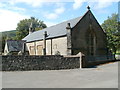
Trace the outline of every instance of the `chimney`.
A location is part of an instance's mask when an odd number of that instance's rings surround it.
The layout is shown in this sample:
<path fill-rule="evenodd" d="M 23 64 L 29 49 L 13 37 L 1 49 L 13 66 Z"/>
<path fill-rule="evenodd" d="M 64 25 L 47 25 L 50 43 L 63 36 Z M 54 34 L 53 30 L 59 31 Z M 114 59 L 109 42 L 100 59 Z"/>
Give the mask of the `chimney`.
<path fill-rule="evenodd" d="M 34 32 L 33 23 L 31 22 L 29 29 L 29 34 L 33 33 Z"/>
<path fill-rule="evenodd" d="M 65 28 L 68 29 L 66 30 L 71 29 L 70 23 L 67 23 L 67 27 Z"/>

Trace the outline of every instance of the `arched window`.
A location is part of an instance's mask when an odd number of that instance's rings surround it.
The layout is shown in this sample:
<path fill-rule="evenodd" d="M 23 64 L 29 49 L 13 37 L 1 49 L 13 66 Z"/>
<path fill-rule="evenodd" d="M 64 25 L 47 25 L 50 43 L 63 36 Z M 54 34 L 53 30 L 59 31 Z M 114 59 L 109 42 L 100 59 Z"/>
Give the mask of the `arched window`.
<path fill-rule="evenodd" d="M 94 32 L 90 32 L 88 36 L 88 54 L 93 56 L 94 54 L 95 56 L 96 50 L 96 37 Z"/>

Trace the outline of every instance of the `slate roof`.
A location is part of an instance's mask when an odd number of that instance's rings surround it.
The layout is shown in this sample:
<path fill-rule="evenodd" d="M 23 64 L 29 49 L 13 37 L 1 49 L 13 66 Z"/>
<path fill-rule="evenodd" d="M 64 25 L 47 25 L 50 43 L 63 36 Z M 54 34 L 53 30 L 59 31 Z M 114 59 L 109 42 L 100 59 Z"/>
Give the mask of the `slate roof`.
<path fill-rule="evenodd" d="M 22 51 L 23 47 L 23 43 L 26 41 L 20 40 L 7 40 L 8 51 Z"/>
<path fill-rule="evenodd" d="M 77 18 L 66 21 L 56 25 L 46 28 L 42 30 L 36 31 L 28 35 L 24 38 L 22 39 L 25 40 L 27 41 L 25 42 L 37 41 L 38 40 L 42 40 L 43 38 L 43 34 L 46 30 L 49 36 L 46 38 L 52 38 L 60 36 L 63 36 L 67 34 L 66 27 L 68 22 L 69 24 L 70 22 L 71 27 L 73 27 L 80 21 L 81 17 L 77 17 Z"/>

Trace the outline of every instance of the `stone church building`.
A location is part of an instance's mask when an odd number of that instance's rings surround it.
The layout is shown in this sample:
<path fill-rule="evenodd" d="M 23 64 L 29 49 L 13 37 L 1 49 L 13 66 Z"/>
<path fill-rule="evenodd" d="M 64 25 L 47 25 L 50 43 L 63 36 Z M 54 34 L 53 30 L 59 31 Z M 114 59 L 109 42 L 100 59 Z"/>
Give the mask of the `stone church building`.
<path fill-rule="evenodd" d="M 33 32 L 34 31 L 32 27 L 32 25 L 29 30 L 29 35 L 28 35 L 22 40 L 26 40 L 26 46 L 28 50 L 30 55 L 54 55 L 58 54 L 63 55 L 75 55 L 79 53 L 80 52 L 84 54 L 85 55 L 91 56 L 102 55 L 107 55 L 107 50 L 106 35 L 105 33 L 98 22 L 95 17 L 92 13 L 90 9 L 90 7 L 88 7 L 88 9 L 86 13 L 83 16 L 72 19 L 58 24 L 44 29 L 42 30 L 37 31 Z"/>

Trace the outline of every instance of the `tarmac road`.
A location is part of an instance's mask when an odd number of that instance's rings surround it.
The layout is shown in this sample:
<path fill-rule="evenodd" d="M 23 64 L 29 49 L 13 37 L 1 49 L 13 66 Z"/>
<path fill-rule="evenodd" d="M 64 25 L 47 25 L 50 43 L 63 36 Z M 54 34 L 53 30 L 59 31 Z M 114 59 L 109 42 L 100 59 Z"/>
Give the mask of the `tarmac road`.
<path fill-rule="evenodd" d="M 113 62 L 115 63 L 112 63 L 101 65 L 96 68 L 89 68 L 79 69 L 61 70 L 55 70 L 37 71 L 29 71 L 11 72 L 3 72 L 2 75 L 2 88 L 118 88 L 118 62 Z"/>

